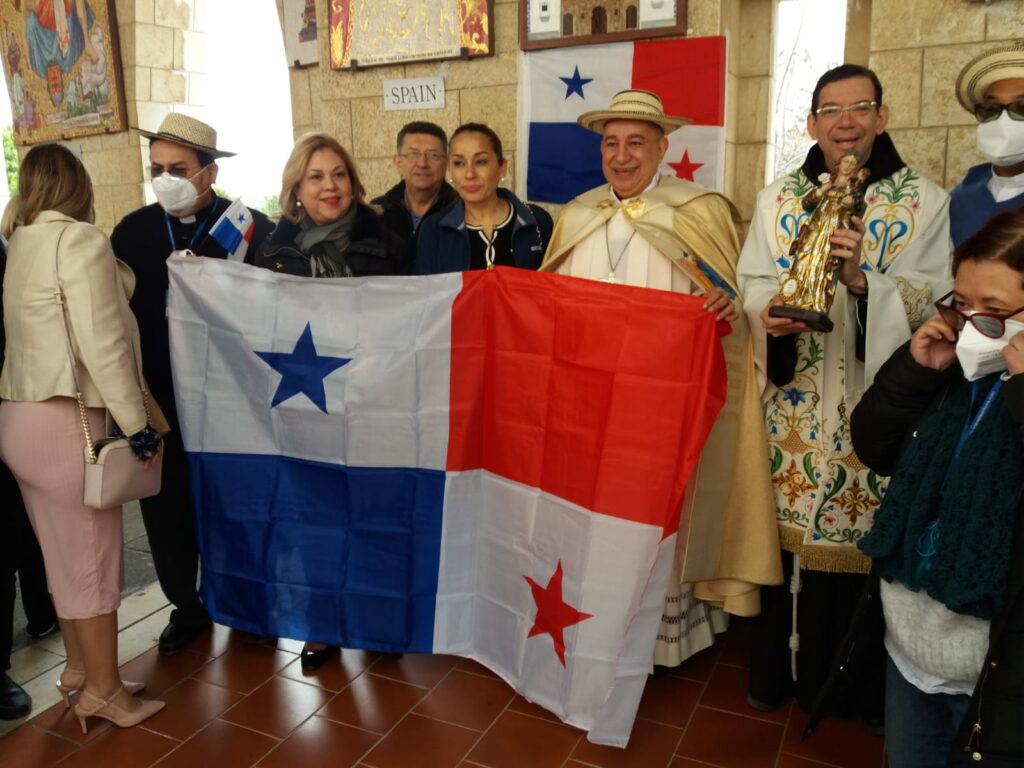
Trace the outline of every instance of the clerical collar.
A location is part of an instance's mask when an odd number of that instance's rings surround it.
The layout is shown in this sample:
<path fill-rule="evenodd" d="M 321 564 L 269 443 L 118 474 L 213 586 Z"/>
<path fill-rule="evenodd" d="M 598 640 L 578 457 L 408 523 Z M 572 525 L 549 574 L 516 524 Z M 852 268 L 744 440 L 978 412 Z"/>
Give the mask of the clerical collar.
<path fill-rule="evenodd" d="M 638 195 L 633 197 L 638 197 L 656 187 L 660 179 L 660 173 L 656 172 L 652 180 L 646 188 Z M 619 202 L 623 200 L 618 196 L 613 187 L 610 186 L 610 191 L 613 198 Z"/>
<path fill-rule="evenodd" d="M 1012 176 L 1000 176 L 996 174 L 993 166 L 992 172 L 987 183 L 987 187 L 991 193 L 995 202 L 1000 203 L 1024 193 L 1024 173 L 1019 174 Z"/>
<path fill-rule="evenodd" d="M 164 218 L 169 241 L 173 250 L 186 249 L 193 249 L 201 239 L 204 231 L 213 218 L 219 198 L 213 193 L 210 204 L 197 212 L 193 215 L 185 217 L 173 217 L 164 210 Z M 183 236 L 180 242 L 175 234 L 174 229 L 179 230 Z M 199 225 L 195 226 L 198 219 Z"/>

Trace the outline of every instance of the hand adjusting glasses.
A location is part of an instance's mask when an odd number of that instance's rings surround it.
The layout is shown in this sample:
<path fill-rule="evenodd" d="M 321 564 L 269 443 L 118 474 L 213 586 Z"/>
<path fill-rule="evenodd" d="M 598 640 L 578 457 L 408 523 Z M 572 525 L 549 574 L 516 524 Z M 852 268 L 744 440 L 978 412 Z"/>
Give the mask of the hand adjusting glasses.
<path fill-rule="evenodd" d="M 974 312 L 969 314 L 946 302 L 953 300 L 954 292 L 952 291 L 935 302 L 935 306 L 941 317 L 958 333 L 970 322 L 980 333 L 989 338 L 998 339 L 1005 334 L 1005 321 L 1024 310 L 1024 306 L 1005 313 L 983 312 Z"/>

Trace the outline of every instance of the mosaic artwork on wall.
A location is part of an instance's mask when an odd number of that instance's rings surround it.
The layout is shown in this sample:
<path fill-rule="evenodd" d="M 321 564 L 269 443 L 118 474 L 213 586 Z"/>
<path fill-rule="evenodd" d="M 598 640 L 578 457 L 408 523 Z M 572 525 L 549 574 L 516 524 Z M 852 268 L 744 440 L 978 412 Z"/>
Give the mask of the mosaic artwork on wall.
<path fill-rule="evenodd" d="M 3 35 L 3 64 L 11 100 L 15 143 L 26 144 L 126 130 L 125 102 L 113 0 L 0 0 L 0 31 Z"/>
<path fill-rule="evenodd" d="M 284 0 L 283 12 L 286 59 L 290 66 L 299 67 L 318 64 L 317 38 L 316 5 L 315 0 Z"/>
<path fill-rule="evenodd" d="M 349 69 L 416 61 L 486 56 L 493 54 L 492 9 L 490 0 L 329 0 L 330 56 L 332 69 Z"/>

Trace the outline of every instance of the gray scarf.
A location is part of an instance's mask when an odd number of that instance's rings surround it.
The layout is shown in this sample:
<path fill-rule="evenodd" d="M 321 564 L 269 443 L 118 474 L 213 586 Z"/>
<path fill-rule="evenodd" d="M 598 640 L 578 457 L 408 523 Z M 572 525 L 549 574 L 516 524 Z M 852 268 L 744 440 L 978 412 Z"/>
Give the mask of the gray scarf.
<path fill-rule="evenodd" d="M 342 254 L 349 248 L 357 210 L 357 204 L 353 202 L 348 211 L 338 220 L 321 225 L 315 225 L 309 217 L 305 216 L 300 222 L 300 229 L 295 238 L 295 243 L 302 252 L 310 256 L 312 273 L 314 277 L 322 276 L 326 277 L 351 276 L 351 272 Z"/>

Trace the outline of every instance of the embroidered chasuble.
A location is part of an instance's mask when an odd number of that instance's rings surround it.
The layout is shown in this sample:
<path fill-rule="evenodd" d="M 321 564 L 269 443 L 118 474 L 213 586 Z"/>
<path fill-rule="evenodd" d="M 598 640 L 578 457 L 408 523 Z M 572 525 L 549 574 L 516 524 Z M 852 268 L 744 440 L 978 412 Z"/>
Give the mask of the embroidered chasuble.
<path fill-rule="evenodd" d="M 833 331 L 796 334 L 797 362 L 792 380 L 778 388 L 768 382 L 764 400 L 772 479 L 782 548 L 799 555 L 802 569 L 866 574 L 871 563 L 855 546 L 870 527 L 887 482 L 863 465 L 853 450 L 848 417 L 882 364 L 932 312 L 932 302 L 951 288 L 948 196 L 945 191 L 899 161 L 899 170 L 871 182 L 866 189 L 861 267 L 868 279 L 864 361 L 857 358 L 858 300 L 840 284 L 829 315 L 836 325 Z M 802 209 L 800 199 L 815 186 L 801 168 L 773 182 L 760 193 L 740 262 L 739 282 L 756 345 L 763 357 L 765 334 L 759 315 L 790 270 L 789 248 L 809 214 Z"/>
<path fill-rule="evenodd" d="M 759 612 L 759 585 L 781 583 L 782 577 L 768 472 L 756 470 L 758 459 L 767 462 L 766 442 L 755 432 L 761 428 L 761 410 L 747 323 L 741 314 L 723 343 L 729 378 L 727 399 L 688 485 L 681 515 L 679 543 L 653 662 L 673 667 L 713 642 L 714 634 L 726 628 L 726 613 L 749 616 Z M 724 197 L 678 179 L 663 176 L 653 188 L 621 205 L 607 186 L 578 196 L 561 211 L 542 269 L 581 278 L 609 280 L 629 285 L 703 295 L 710 285 L 719 285 L 735 296 L 735 265 L 738 253 L 735 210 Z"/>

